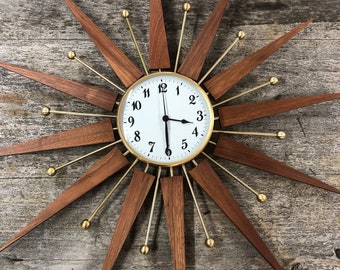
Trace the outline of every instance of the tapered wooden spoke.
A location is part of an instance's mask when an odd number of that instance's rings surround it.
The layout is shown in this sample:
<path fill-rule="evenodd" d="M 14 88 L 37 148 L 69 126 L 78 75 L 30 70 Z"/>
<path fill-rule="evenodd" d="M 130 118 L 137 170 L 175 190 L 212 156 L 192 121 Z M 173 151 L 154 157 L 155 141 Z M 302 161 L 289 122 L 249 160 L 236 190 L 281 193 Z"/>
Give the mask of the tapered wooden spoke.
<path fill-rule="evenodd" d="M 126 239 L 146 197 L 151 187 L 155 177 L 152 175 L 139 171 L 135 171 L 128 189 L 120 214 L 112 240 L 102 268 L 106 270 L 111 270 Z"/>
<path fill-rule="evenodd" d="M 174 264 L 174 269 L 179 270 L 185 270 L 185 247 L 184 224 L 184 209 L 183 186 L 183 176 L 174 176 L 176 177 L 161 178 L 161 184 L 162 192 L 164 203 L 164 207 L 167 221 L 169 237 L 170 241 Z"/>
<path fill-rule="evenodd" d="M 299 32 L 307 26 L 312 20 L 308 20 L 307 22 L 301 24 L 289 32 L 277 39 L 267 45 L 254 53 L 246 57 L 242 60 L 238 62 L 223 72 L 222 72 L 206 82 L 204 84 L 212 96 L 217 99 L 227 92 L 231 88 L 254 69 L 275 52 Z"/>
<path fill-rule="evenodd" d="M 31 70 L 14 65 L 2 62 L 0 62 L 0 66 L 6 69 L 16 73 L 48 86 L 94 105 L 107 110 L 112 111 L 116 101 L 118 94 L 112 91 L 76 82 L 52 75 L 47 74 Z"/>
<path fill-rule="evenodd" d="M 20 231 L 15 235 L 4 245 L 0 248 L 0 252 L 2 251 L 27 234 L 34 229 L 53 216 L 76 200 L 99 184 L 112 175 L 128 164 L 128 160 L 124 156 L 117 148 L 115 148 L 88 170 L 89 171 L 73 184 L 53 202 L 48 206 L 36 217 L 29 223 Z"/>
<path fill-rule="evenodd" d="M 61 132 L 48 136 L 24 142 L 0 149 L 0 156 L 20 154 L 51 150 L 74 147 L 80 146 L 97 144 L 110 142 L 114 142 L 114 137 L 112 125 L 110 120 L 105 120 L 100 122 L 88 125 L 65 131 Z"/>
<path fill-rule="evenodd" d="M 340 193 L 340 190 L 339 190 L 303 173 L 296 170 L 283 163 L 271 158 L 260 152 L 250 148 L 225 136 L 221 135 L 214 151 L 214 155 L 259 169 L 268 172 L 275 174 L 297 181 L 330 191 L 337 193 Z"/>
<path fill-rule="evenodd" d="M 215 8 L 211 14 L 196 40 L 184 60 L 178 71 L 180 73 L 193 79 L 193 80 L 197 80 L 201 72 L 203 66 L 208 54 L 210 48 L 215 36 L 222 17 L 224 13 L 226 7 L 228 3 L 228 0 L 219 0 Z"/>
<path fill-rule="evenodd" d="M 336 93 L 334 94 L 326 94 L 294 98 L 285 99 L 255 103 L 230 106 L 223 107 L 219 109 L 220 122 L 223 127 L 228 126 L 264 117 L 274 115 L 280 113 L 285 112 L 319 103 L 336 99 L 340 98 L 340 93 Z"/>
<path fill-rule="evenodd" d="M 122 51 L 100 30 L 93 22 L 90 18 L 86 16 L 75 3 L 70 0 L 65 0 L 65 2 L 72 12 L 77 19 L 82 25 L 99 50 L 125 86 L 127 87 L 129 86 L 142 76 L 142 73 Z"/>
<path fill-rule="evenodd" d="M 220 179 L 208 163 L 207 161 L 203 161 L 195 168 L 189 172 L 193 178 L 199 185 L 211 198 L 224 213 L 235 225 L 248 240 L 261 254 L 268 262 L 274 269 L 282 269 L 271 252 L 243 212 L 229 192 L 225 187 Z"/>
<path fill-rule="evenodd" d="M 170 68 L 170 60 L 169 56 L 167 39 L 165 27 L 161 0 L 150 0 L 150 24 L 149 57 L 149 69 L 165 69 Z"/>

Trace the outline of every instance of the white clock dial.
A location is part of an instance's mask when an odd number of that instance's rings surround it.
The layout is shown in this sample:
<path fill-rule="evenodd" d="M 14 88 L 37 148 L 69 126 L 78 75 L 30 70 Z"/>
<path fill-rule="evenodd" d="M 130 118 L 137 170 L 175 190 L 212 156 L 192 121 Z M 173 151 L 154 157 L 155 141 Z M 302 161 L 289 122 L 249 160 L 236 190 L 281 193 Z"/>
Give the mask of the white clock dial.
<path fill-rule="evenodd" d="M 176 73 L 166 72 L 158 72 L 144 77 L 131 86 L 123 97 L 119 106 L 117 119 L 119 133 L 126 147 L 136 156 L 140 159 L 146 162 L 158 165 L 172 166 L 181 164 L 191 160 L 201 152 L 208 142 L 212 132 L 214 119 L 213 110 L 209 99 L 201 87 L 194 81 Z"/>

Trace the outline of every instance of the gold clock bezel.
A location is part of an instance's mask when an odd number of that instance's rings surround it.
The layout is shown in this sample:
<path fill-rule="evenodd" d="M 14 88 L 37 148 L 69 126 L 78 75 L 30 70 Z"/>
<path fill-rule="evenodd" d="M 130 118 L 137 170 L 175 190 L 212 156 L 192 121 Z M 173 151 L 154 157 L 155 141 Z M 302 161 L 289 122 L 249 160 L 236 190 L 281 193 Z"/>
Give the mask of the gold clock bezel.
<path fill-rule="evenodd" d="M 191 161 L 203 151 L 207 145 L 211 137 L 213 132 L 214 122 L 214 112 L 213 107 L 207 93 L 203 89 L 198 83 L 191 79 L 183 75 L 177 73 L 171 72 L 158 72 L 150 74 L 144 76 L 131 85 L 125 93 L 119 103 L 117 114 L 117 127 L 119 135 L 124 145 L 128 150 L 132 154 L 141 161 L 150 164 L 158 166 L 162 166 L 171 167 L 180 165 Z M 204 139 L 199 148 L 198 148 L 193 152 L 185 158 L 179 161 L 159 162 L 152 161 L 148 159 L 141 155 L 133 149 L 130 145 L 128 141 L 125 137 L 121 121 L 121 117 L 124 107 L 127 98 L 131 92 L 135 89 L 136 85 L 138 85 L 142 82 L 154 77 L 158 77 L 161 76 L 168 76 L 177 77 L 186 81 L 195 87 L 195 88 L 202 96 L 207 105 L 209 114 L 209 127 Z"/>

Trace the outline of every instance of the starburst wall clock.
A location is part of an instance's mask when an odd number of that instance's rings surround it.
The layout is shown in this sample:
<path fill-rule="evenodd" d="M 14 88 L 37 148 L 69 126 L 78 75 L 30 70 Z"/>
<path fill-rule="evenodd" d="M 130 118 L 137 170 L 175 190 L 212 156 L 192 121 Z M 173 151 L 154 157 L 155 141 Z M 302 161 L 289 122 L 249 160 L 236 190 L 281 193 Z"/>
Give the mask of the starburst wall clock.
<path fill-rule="evenodd" d="M 61 76 L 51 75 L 65 63 L 57 63 L 48 70 L 29 68 L 6 61 L 0 62 L 2 86 L 0 102 L 4 104 L 1 157 L 1 194 L 2 198 L 0 263 L 7 269 L 110 269 L 114 268 L 131 269 L 312 269 L 313 265 L 295 260 L 299 255 L 289 252 L 291 241 L 283 240 L 283 235 L 306 240 L 296 245 L 307 248 L 326 239 L 334 245 L 328 258 L 318 264 L 316 269 L 336 269 L 340 267 L 337 242 L 339 224 L 338 177 L 337 165 L 329 162 L 339 159 L 337 140 L 329 142 L 329 160 L 320 159 L 320 166 L 329 164 L 329 178 L 312 170 L 307 172 L 288 165 L 291 152 L 302 150 L 291 148 L 292 139 L 285 140 L 286 132 L 272 129 L 280 122 L 290 128 L 288 135 L 297 134 L 289 123 L 294 116 L 287 113 L 295 110 L 299 114 L 316 104 L 333 113 L 324 119 L 333 126 L 307 127 L 325 136 L 338 133 L 338 92 L 311 93 L 287 96 L 274 90 L 273 98 L 262 100 L 255 95 L 267 88 L 276 89 L 280 80 L 264 69 L 261 76 L 256 72 L 264 61 L 310 26 L 311 18 L 288 29 L 278 27 L 280 33 L 264 45 L 246 50 L 244 44 L 248 26 L 238 30 L 225 49 L 221 48 L 222 33 L 219 28 L 223 24 L 228 1 L 221 0 L 210 3 L 166 3 L 156 0 L 125 4 L 120 1 L 109 1 L 103 5 L 113 9 L 102 10 L 90 19 L 92 9 L 102 4 L 67 1 L 47 7 L 54 15 L 65 11 L 71 17 L 82 25 L 67 43 L 76 47 L 91 47 L 88 39 L 81 45 L 76 39 L 83 39 L 83 28 L 109 66 L 97 68 L 77 55 L 78 49 L 67 52 L 69 64 L 60 72 Z M 37 108 L 29 94 L 20 96 L 8 88 L 12 80 L 23 80 L 30 91 L 47 90 L 40 96 L 44 101 L 38 121 L 35 114 L 14 107 Z M 309 228 L 302 219 L 295 222 L 298 209 L 303 206 L 314 210 L 313 217 L 319 219 L 320 227 Z M 21 190 L 14 200 L 18 205 L 21 229 L 11 225 L 13 218 L 10 189 Z M 105 18 L 105 25 L 100 27 L 101 16 L 116 9 L 122 8 L 119 27 Z M 83 222 L 62 223 L 63 218 L 73 221 L 95 205 L 99 204 Z M 264 147 L 272 154 L 284 144 L 285 155 L 274 158 L 257 149 Z M 236 55 L 237 47 L 247 55 L 225 66 L 227 56 Z M 309 136 L 298 114 L 294 119 L 309 145 Z M 201 8 L 209 8 L 210 15 L 194 24 L 193 19 L 209 12 Z M 44 165 L 54 163 L 61 165 L 47 165 L 46 177 L 37 176 Z M 14 132 L 23 122 L 28 135 Z M 296 59 L 295 73 L 299 73 L 301 59 Z M 37 7 L 29 14 L 38 16 L 42 7 Z M 95 56 L 88 56 L 101 66 L 103 61 Z M 20 168 L 39 167 L 39 171 L 26 171 Z M 334 234 L 323 226 L 333 224 Z M 308 162 L 305 158 L 296 156 L 294 160 Z M 38 204 L 42 211 L 33 213 Z M 58 20 L 65 20 L 62 15 L 55 15 Z M 18 165 L 32 159 L 34 163 Z M 29 222 L 25 226 L 21 221 L 28 218 Z M 271 79 L 258 83 L 265 76 Z M 18 255 L 18 250 L 24 250 L 23 256 Z M 301 84 L 293 88 L 307 88 Z M 76 230 L 76 223 L 84 230 Z M 23 142 L 22 136 L 30 138 Z M 315 153 L 304 156 L 319 156 Z M 180 13 L 180 20 L 174 19 Z M 112 68 L 114 76 L 107 69 Z"/>

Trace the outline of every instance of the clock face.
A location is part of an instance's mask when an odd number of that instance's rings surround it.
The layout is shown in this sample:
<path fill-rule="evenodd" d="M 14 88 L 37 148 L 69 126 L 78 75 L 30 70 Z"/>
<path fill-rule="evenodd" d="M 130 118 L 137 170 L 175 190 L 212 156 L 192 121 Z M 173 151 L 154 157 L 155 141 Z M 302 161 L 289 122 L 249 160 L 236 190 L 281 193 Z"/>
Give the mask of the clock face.
<path fill-rule="evenodd" d="M 188 78 L 175 73 L 167 72 L 159 72 L 144 77 L 131 86 L 123 97 L 118 110 L 118 129 L 121 137 L 126 147 L 136 156 L 140 159 L 146 162 L 158 165 L 173 166 L 181 164 L 191 160 L 201 152 L 209 141 L 212 131 L 214 119 L 213 110 L 209 98 L 202 88 L 196 83 Z"/>

